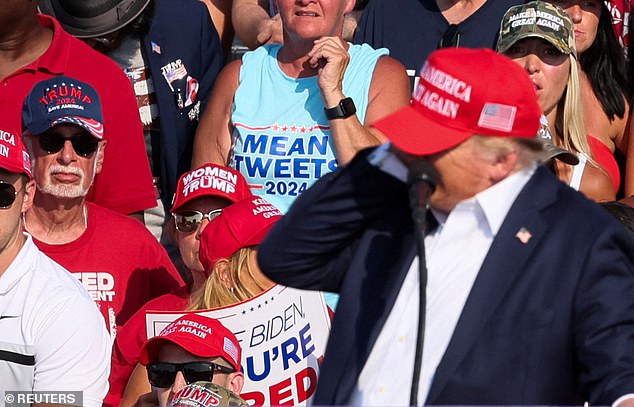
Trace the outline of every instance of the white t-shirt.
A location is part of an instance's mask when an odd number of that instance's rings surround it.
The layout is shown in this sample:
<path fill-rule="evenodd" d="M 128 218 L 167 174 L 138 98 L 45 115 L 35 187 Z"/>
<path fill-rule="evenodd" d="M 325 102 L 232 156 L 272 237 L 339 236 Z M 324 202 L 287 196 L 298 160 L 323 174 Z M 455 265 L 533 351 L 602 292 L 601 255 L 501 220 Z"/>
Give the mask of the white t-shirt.
<path fill-rule="evenodd" d="M 83 406 L 100 406 L 108 390 L 111 344 L 102 316 L 83 286 L 65 269 L 45 255 L 34 244 L 30 235 L 25 233 L 27 240 L 15 259 L 0 278 L 0 390 L 5 391 L 83 391 Z M 5 397 L 0 397 L 0 407 L 5 406 Z"/>

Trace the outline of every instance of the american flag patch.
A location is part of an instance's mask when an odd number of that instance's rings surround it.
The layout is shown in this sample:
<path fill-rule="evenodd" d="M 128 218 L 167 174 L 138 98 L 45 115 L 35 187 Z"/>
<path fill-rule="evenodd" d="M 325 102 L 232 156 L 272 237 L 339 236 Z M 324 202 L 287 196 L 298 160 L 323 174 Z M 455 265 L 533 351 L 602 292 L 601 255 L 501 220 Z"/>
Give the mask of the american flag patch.
<path fill-rule="evenodd" d="M 522 227 L 516 234 L 515 236 L 521 243 L 526 244 L 527 244 L 532 237 L 532 235 L 526 228 Z"/>
<path fill-rule="evenodd" d="M 224 340 L 223 348 L 224 352 L 232 358 L 236 365 L 239 363 L 238 358 L 238 349 L 234 343 L 228 338 L 225 337 Z"/>
<path fill-rule="evenodd" d="M 482 111 L 478 122 L 478 126 L 483 128 L 507 132 L 512 131 L 515 116 L 518 107 L 493 103 L 486 103 Z"/>
<path fill-rule="evenodd" d="M 161 54 L 161 49 L 159 45 L 152 41 L 151 44 L 151 48 L 154 53 Z"/>

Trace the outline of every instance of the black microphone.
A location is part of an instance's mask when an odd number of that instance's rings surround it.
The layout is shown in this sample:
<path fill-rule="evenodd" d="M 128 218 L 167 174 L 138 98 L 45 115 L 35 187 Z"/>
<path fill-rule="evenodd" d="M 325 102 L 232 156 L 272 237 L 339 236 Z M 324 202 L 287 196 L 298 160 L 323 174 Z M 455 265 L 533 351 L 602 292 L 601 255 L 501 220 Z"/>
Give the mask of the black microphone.
<path fill-rule="evenodd" d="M 432 163 L 426 160 L 419 160 L 409 166 L 408 178 L 410 205 L 412 216 L 416 230 L 416 235 L 417 251 L 419 259 L 419 312 L 417 337 L 409 406 L 414 406 L 418 405 L 418 394 L 424 342 L 426 303 L 426 295 L 427 273 L 424 240 L 424 236 L 427 228 L 426 221 L 426 213 L 429 206 L 429 201 L 437 183 L 438 175 Z"/>
<path fill-rule="evenodd" d="M 408 177 L 410 205 L 414 222 L 418 225 L 420 220 L 425 221 L 425 213 L 429 204 L 429 200 L 437 184 L 438 174 L 433 164 L 426 160 L 419 160 L 409 166 Z M 422 214 L 422 220 L 420 217 Z"/>

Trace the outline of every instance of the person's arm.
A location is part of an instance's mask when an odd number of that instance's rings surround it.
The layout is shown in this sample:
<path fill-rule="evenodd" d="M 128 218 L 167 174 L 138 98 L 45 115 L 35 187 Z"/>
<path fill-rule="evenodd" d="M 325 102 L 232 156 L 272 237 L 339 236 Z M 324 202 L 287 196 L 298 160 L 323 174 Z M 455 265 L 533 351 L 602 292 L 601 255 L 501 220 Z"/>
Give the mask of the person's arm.
<path fill-rule="evenodd" d="M 333 137 L 334 149 L 339 165 L 344 165 L 351 160 L 357 152 L 367 147 L 374 146 L 386 141 L 383 135 L 364 126 L 372 123 L 407 105 L 410 98 L 409 83 L 405 70 L 400 63 L 390 57 L 383 57 L 377 62 L 370 85 L 368 106 L 364 124 L 360 123 L 356 115 L 330 120 Z M 314 67 L 318 67 L 319 71 L 318 83 L 326 108 L 336 107 L 345 96 L 343 92 L 343 78 L 350 58 L 346 44 L 339 37 L 323 37 L 315 42 L 313 49 L 309 53 L 309 63 Z"/>
<path fill-rule="evenodd" d="M 251 49 L 267 43 L 282 43 L 282 23 L 278 13 L 272 17 L 269 14 L 260 4 L 258 0 L 234 0 L 232 6 L 232 22 L 236 34 L 245 45 Z"/>
<path fill-rule="evenodd" d="M 231 113 L 234 95 L 238 85 L 239 74 L 242 62 L 238 60 L 228 64 L 219 74 L 207 106 L 203 114 L 195 135 L 192 158 L 192 169 L 207 163 L 213 163 L 227 166 L 231 147 Z"/>
<path fill-rule="evenodd" d="M 407 189 L 406 184 L 367 161 L 373 150 L 369 149 L 358 154 L 349 164 L 323 176 L 310 188 L 299 196 L 286 214 L 276 224 L 258 248 L 258 263 L 263 273 L 273 280 L 286 286 L 332 292 L 338 292 L 361 236 L 369 225 L 380 220 L 388 213 L 409 213 Z"/>

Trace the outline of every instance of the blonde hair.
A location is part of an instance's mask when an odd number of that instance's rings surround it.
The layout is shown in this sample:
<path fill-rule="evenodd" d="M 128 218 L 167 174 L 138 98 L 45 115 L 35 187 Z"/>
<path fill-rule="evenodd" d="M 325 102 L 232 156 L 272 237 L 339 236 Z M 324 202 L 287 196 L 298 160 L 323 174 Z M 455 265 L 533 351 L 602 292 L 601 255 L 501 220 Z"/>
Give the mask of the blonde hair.
<path fill-rule="evenodd" d="M 268 288 L 268 284 L 259 277 L 259 272 L 255 271 L 248 259 L 256 252 L 256 247 L 252 246 L 239 249 L 238 251 L 228 258 L 218 260 L 212 268 L 210 275 L 203 286 L 190 296 L 190 303 L 187 310 L 190 311 L 223 307 L 247 300 L 259 294 Z M 259 292 L 254 292 L 248 289 L 244 284 L 242 279 L 243 271 L 247 273 L 259 288 Z M 231 281 L 230 288 L 222 279 L 220 275 L 222 267 L 226 267 L 228 275 Z"/>
<path fill-rule="evenodd" d="M 592 160 L 593 156 L 587 138 L 583 116 L 583 106 L 580 80 L 577 61 L 573 54 L 569 54 L 570 66 L 570 70 L 565 93 L 558 106 L 555 122 L 555 130 L 561 142 L 561 146 L 571 151 L 585 154 L 595 164 L 597 163 Z"/>

